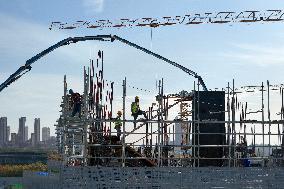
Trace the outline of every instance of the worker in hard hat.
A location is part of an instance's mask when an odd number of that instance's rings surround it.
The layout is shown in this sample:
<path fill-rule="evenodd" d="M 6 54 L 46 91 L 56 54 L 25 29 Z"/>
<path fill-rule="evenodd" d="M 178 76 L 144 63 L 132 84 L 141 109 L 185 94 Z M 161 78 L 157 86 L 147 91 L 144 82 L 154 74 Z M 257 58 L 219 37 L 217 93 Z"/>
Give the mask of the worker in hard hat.
<path fill-rule="evenodd" d="M 115 128 L 117 132 L 117 136 L 120 140 L 121 133 L 121 129 L 122 123 L 121 118 L 122 112 L 120 111 L 117 112 L 117 117 L 115 119 L 115 127 L 113 128 Z"/>
<path fill-rule="evenodd" d="M 81 118 L 81 110 L 82 98 L 80 94 L 78 93 L 74 93 L 72 89 L 71 90 L 70 88 L 69 93 L 71 96 L 71 106 L 73 106 L 73 108 L 72 112 L 71 117 L 74 117 L 77 113 L 79 114 L 79 118 Z"/>
<path fill-rule="evenodd" d="M 139 106 L 139 97 L 137 96 L 136 95 L 135 100 L 133 103 L 132 101 L 131 108 L 132 117 L 133 116 L 135 121 L 134 122 L 134 128 L 136 128 L 136 121 L 139 115 L 144 115 L 145 119 L 147 119 L 147 117 L 146 112 L 141 110 Z"/>

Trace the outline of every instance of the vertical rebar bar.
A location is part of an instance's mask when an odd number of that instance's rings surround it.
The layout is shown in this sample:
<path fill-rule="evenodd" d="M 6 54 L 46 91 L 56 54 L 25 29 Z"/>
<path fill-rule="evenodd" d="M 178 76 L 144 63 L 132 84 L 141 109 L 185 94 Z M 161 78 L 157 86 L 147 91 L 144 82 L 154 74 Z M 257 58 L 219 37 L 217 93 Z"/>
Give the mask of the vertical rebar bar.
<path fill-rule="evenodd" d="M 125 111 L 126 113 L 125 107 L 126 91 L 126 76 L 125 79 L 123 81 L 123 131 L 122 146 L 122 167 L 125 167 L 125 146 L 126 148 L 125 143 Z"/>
<path fill-rule="evenodd" d="M 150 143 L 149 137 L 149 133 L 150 133 L 151 133 L 151 129 L 150 132 L 149 131 L 149 125 L 151 123 L 149 123 L 147 124 L 146 125 L 146 139 L 147 147 L 149 147 Z M 151 112 L 151 107 L 149 107 L 148 109 L 148 113 L 147 117 L 148 115 L 147 119 L 150 120 L 151 120 L 150 114 Z"/>
<path fill-rule="evenodd" d="M 200 84 L 198 79 L 197 89 L 198 87 L 198 93 L 197 108 L 197 116 L 198 122 L 197 126 L 198 136 L 197 135 L 198 139 L 197 141 L 198 147 L 198 155 L 197 153 L 198 159 L 198 168 L 200 165 L 200 137 L 199 139 L 200 135 L 200 108 L 199 110 L 200 106 L 199 108 L 200 104 L 200 97 L 199 90 L 200 92 L 199 88 Z"/>
<path fill-rule="evenodd" d="M 281 116 L 281 121 L 283 122 L 282 125 L 282 134 L 281 143 L 282 141 L 281 145 L 282 157 L 284 157 L 284 121 L 283 123 L 284 115 L 284 100 L 283 96 L 284 97 L 283 93 L 284 91 L 282 87 L 281 89 L 281 112 L 280 110 Z M 282 166 L 284 166 L 284 160 L 282 160 Z"/>
<path fill-rule="evenodd" d="M 161 113 L 160 111 L 161 115 L 161 121 L 164 119 L 163 114 L 164 107 L 163 100 L 164 102 L 163 95 L 163 79 L 162 77 L 161 84 L 161 90 L 160 99 L 161 103 L 160 101 L 161 105 Z M 161 126 L 161 146 L 162 144 L 161 148 L 163 148 L 162 146 L 164 145 L 164 133 L 165 135 L 164 130 L 164 124 L 162 121 Z M 162 150 L 162 155 L 163 153 L 163 149 Z"/>
<path fill-rule="evenodd" d="M 113 92 L 113 88 L 112 86 L 111 88 L 111 93 L 109 101 L 110 99 L 110 115 L 109 119 L 112 119 L 113 115 L 113 101 L 112 96 Z M 112 134 L 112 122 L 110 122 L 110 131 Z M 111 87 L 112 85 L 112 84 L 111 82 Z"/>
<path fill-rule="evenodd" d="M 281 121 L 283 121 L 283 89 L 281 86 L 280 88 L 281 102 L 280 116 Z M 283 129 L 284 123 L 282 126 L 282 131 Z"/>
<path fill-rule="evenodd" d="M 89 79 L 90 70 L 88 67 L 88 73 L 85 68 L 84 66 L 84 88 L 83 99 L 84 113 L 83 118 L 86 119 L 88 118 L 88 95 Z M 87 154 L 88 146 L 87 138 L 88 128 L 88 122 L 84 122 L 84 133 L 83 137 L 84 143 L 83 155 L 84 161 L 84 165 L 87 165 L 88 159 L 87 161 L 88 152 Z M 74 143 L 74 140 L 73 141 Z M 74 148 L 74 145 L 73 146 Z"/>
<path fill-rule="evenodd" d="M 231 135 L 230 132 L 231 134 L 230 121 L 230 86 L 228 81 L 228 88 L 227 93 L 228 91 L 227 98 L 227 106 L 228 122 L 227 127 L 228 137 L 227 135 L 228 139 L 227 142 L 229 146 L 228 157 L 229 157 L 229 161 L 228 164 L 230 168 L 231 164 L 231 144 L 230 139 Z"/>
<path fill-rule="evenodd" d="M 265 149 L 264 146 L 265 140 L 264 136 L 265 138 L 264 133 L 264 86 L 262 81 L 261 92 L 262 90 L 262 109 L 261 107 L 262 115 L 262 151 L 263 149 L 262 156 L 264 162 L 264 150 Z M 264 165 L 264 164 L 263 162 L 263 167 Z"/>
<path fill-rule="evenodd" d="M 234 161 L 234 167 L 236 167 L 237 160 L 236 159 L 236 135 L 235 120 L 235 83 L 233 78 L 233 90 L 232 105 L 232 128 L 234 135 L 233 133 L 234 137 L 234 147 L 233 145 L 234 151 L 233 149 L 234 153 L 233 155 Z"/>
<path fill-rule="evenodd" d="M 151 154 L 153 150 L 153 127 L 152 123 L 150 123 L 151 135 L 151 139 L 150 143 L 151 149 Z M 153 105 L 152 103 L 150 114 L 150 120 L 154 119 L 153 118 L 152 114 L 153 110 Z"/>
<path fill-rule="evenodd" d="M 268 112 L 266 113 L 268 113 L 269 127 L 269 133 L 268 131 L 269 137 L 269 154 L 270 156 L 271 146 L 271 125 L 270 120 L 271 122 L 270 111 L 270 90 L 269 86 L 270 88 L 269 83 L 269 82 L 267 79 L 267 87 L 268 101 L 267 108 Z"/>
<path fill-rule="evenodd" d="M 174 145 L 173 149 L 173 153 L 175 153 L 175 147 L 176 149 L 175 144 L 175 124 L 177 123 L 173 124 L 173 132 L 172 130 L 173 134 L 172 133 L 173 137 L 173 145 Z"/>
<path fill-rule="evenodd" d="M 163 79 L 162 77 L 161 84 L 161 88 L 160 101 L 161 105 L 160 116 L 161 126 L 160 124 L 161 132 L 161 141 L 160 145 L 161 151 L 161 165 L 164 166 L 164 148 L 165 138 L 164 133 L 165 135 L 164 128 L 164 121 L 163 123 L 164 117 L 164 107 L 163 100 L 164 102 L 163 93 L 164 88 L 163 83 Z"/>
<path fill-rule="evenodd" d="M 66 147 L 67 135 L 66 137 L 67 133 L 67 126 L 66 122 L 67 114 L 68 104 L 67 89 L 66 74 L 64 77 L 64 96 L 63 103 L 64 103 L 62 115 L 63 119 L 63 134 L 62 132 L 63 136 L 62 139 L 61 150 L 63 154 L 63 161 L 64 159 L 63 163 L 66 164 L 65 145 Z"/>
<path fill-rule="evenodd" d="M 254 124 L 253 137 L 253 142 L 254 154 L 256 150 L 255 147 L 256 141 L 255 130 L 255 126 Z"/>
<path fill-rule="evenodd" d="M 284 100 L 283 96 L 284 96 L 283 94 L 284 90 L 282 87 L 281 90 L 281 112 L 280 110 L 281 116 L 281 121 L 283 121 L 284 116 L 283 112 L 284 114 Z M 283 126 L 282 130 L 284 131 L 284 123 L 281 125 Z"/>
<path fill-rule="evenodd" d="M 192 139 L 193 137 L 193 146 L 194 146 L 193 150 L 194 148 L 193 153 L 193 167 L 196 167 L 196 145 L 195 147 L 196 143 L 196 128 L 195 121 L 196 117 L 195 119 L 196 111 L 196 91 L 195 80 L 194 83 L 194 87 L 193 85 L 194 90 L 192 91 L 194 91 L 193 100 L 193 108 L 194 106 L 192 116 L 193 125 L 192 129 L 193 129 L 192 133 L 193 133 Z"/>
<path fill-rule="evenodd" d="M 157 164 L 158 162 L 158 167 L 160 167 L 161 151 L 161 105 L 160 101 L 159 97 L 160 99 L 161 89 L 161 80 L 159 80 L 159 89 L 158 100 L 157 98 L 158 102 L 158 112 L 157 110 L 158 116 L 158 143 L 157 141 L 158 147 L 158 159 Z"/>

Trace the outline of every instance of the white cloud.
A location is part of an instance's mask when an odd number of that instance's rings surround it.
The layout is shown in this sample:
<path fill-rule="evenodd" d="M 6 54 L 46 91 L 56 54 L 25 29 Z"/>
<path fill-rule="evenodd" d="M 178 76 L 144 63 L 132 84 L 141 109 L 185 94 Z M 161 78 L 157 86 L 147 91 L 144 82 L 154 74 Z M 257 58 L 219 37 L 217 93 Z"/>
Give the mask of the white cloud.
<path fill-rule="evenodd" d="M 103 11 L 104 7 L 104 0 L 83 0 L 83 4 L 86 9 L 88 13 L 99 13 Z"/>
<path fill-rule="evenodd" d="M 59 30 L 54 30 L 50 31 L 48 28 L 48 25 L 43 25 L 35 23 L 25 20 L 0 13 L 0 25 L 5 27 L 0 28 L 0 54 L 1 58 L 0 63 L 0 72 L 4 70 L 9 72 L 13 71 L 25 63 L 25 61 L 38 53 L 43 50 L 60 41 L 65 38 L 70 37 L 67 31 Z M 44 57 L 39 61 L 43 62 L 46 61 L 50 61 L 49 64 L 52 67 L 57 67 L 57 70 L 67 70 L 73 69 L 72 66 L 81 64 L 82 60 L 88 61 L 89 56 L 85 56 L 90 51 L 90 47 L 84 45 L 89 42 L 84 42 L 86 43 L 72 44 L 58 49 L 48 54 L 49 55 Z M 97 49 L 97 45 L 92 45 L 92 49 Z M 67 56 L 69 60 L 73 61 L 65 61 Z M 8 70 L 9 67 L 12 70 Z"/>
<path fill-rule="evenodd" d="M 280 55 L 284 54 L 284 46 L 275 46 L 275 43 L 271 46 L 264 44 L 247 44 L 243 43 L 241 44 L 233 44 L 231 50 L 225 50 L 224 52 L 220 53 L 220 56 L 222 56 L 226 58 L 230 58 L 230 60 L 235 61 L 241 62 L 245 64 L 255 64 L 259 66 L 268 66 L 278 64 L 283 64 L 284 62 L 284 57 Z"/>

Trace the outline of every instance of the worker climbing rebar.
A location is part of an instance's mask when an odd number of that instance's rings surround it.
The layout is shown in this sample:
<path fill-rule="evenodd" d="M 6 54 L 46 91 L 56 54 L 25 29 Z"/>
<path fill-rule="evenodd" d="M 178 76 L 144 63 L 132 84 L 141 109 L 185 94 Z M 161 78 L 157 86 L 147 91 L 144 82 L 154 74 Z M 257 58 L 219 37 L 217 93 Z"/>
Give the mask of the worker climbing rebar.
<path fill-rule="evenodd" d="M 73 108 L 72 112 L 71 117 L 73 117 L 78 113 L 79 118 L 81 118 L 81 103 L 82 105 L 81 95 L 78 93 L 74 93 L 72 89 L 71 90 L 70 88 L 69 93 L 71 96 L 71 105 Z"/>
<path fill-rule="evenodd" d="M 131 114 L 134 118 L 134 128 L 136 128 L 136 121 L 139 115 L 144 115 L 144 118 L 147 119 L 147 117 L 146 112 L 141 110 L 139 104 L 139 97 L 137 96 L 136 95 L 135 100 L 136 101 L 132 102 L 131 107 L 131 113 L 133 114 Z"/>

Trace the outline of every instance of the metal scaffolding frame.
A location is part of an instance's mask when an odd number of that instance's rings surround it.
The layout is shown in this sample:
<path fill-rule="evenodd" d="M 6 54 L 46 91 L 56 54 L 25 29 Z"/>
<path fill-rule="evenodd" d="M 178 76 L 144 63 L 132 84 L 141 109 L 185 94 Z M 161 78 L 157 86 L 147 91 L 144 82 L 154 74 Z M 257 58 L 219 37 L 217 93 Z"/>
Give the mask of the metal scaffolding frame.
<path fill-rule="evenodd" d="M 164 94 L 164 84 L 163 79 L 159 81 L 159 92 L 156 97 L 156 102 L 149 107 L 147 112 L 148 120 L 136 120 L 126 119 L 126 104 L 127 90 L 126 77 L 123 81 L 123 97 L 122 138 L 117 138 L 112 127 L 115 120 L 112 113 L 113 83 L 111 84 L 112 90 L 106 93 L 110 102 L 103 102 L 105 97 L 102 96 L 106 81 L 103 76 L 103 52 L 100 52 L 97 61 L 98 72 L 95 73 L 92 59 L 90 68 L 84 68 L 84 91 L 82 95 L 82 100 L 81 117 L 76 116 L 72 117 L 71 96 L 67 94 L 67 88 L 66 75 L 64 78 L 64 95 L 62 98 L 61 110 L 61 115 L 56 125 L 58 144 L 58 151 L 63 155 L 64 165 L 74 166 L 78 165 L 85 166 L 119 166 L 123 167 L 134 166 L 151 166 L 162 167 L 167 166 L 196 167 L 203 166 L 199 163 L 204 159 L 211 160 L 216 159 L 222 161 L 222 166 L 229 167 L 238 167 L 245 166 L 243 162 L 248 159 L 252 162 L 257 162 L 259 166 L 283 166 L 283 127 L 284 123 L 283 118 L 283 85 L 270 85 L 267 80 L 267 88 L 263 84 L 260 86 L 247 86 L 240 89 L 236 89 L 234 79 L 232 89 L 229 82 L 226 89 L 222 89 L 226 95 L 225 112 L 210 112 L 213 113 L 222 113 L 226 114 L 226 120 L 222 121 L 201 120 L 199 116 L 199 83 L 197 83 L 197 91 L 194 83 L 194 91 L 190 93 L 183 91 L 178 94 Z M 261 90 L 261 111 L 247 112 L 247 102 L 238 102 L 237 97 L 240 92 L 251 92 L 252 88 Z M 280 120 L 271 120 L 270 103 L 270 93 L 276 90 L 280 91 L 281 97 Z M 225 144 L 209 145 L 200 144 L 199 138 L 205 134 L 207 137 L 219 135 L 225 136 Z M 224 124 L 226 132 L 203 133 L 199 131 L 202 124 Z M 201 148 L 223 148 L 223 157 L 201 157 L 199 153 Z M 179 105 L 178 119 L 170 120 L 169 115 L 171 108 Z M 262 120 L 249 120 L 245 116 L 252 113 L 262 113 Z M 264 91 L 267 91 L 267 120 L 265 120 L 264 113 Z M 125 126 L 135 122 L 139 123 L 137 127 L 130 131 Z M 271 137 L 279 137 L 278 145 L 271 145 Z M 197 117 L 188 109 L 193 106 L 197 108 Z M 255 144 L 256 137 L 262 137 L 262 144 Z M 252 143 L 248 146 L 247 137 L 252 138 Z M 262 132 L 255 132 L 256 126 L 262 129 Z M 262 149 L 262 155 L 257 154 L 256 149 Z M 278 126 L 278 134 L 271 131 Z M 182 138 L 181 143 L 177 144 L 178 136 Z M 268 156 L 264 153 L 267 146 L 269 150 Z M 181 129 L 177 131 L 175 124 L 179 124 Z M 236 119 L 236 114 L 240 114 L 240 120 Z M 269 138 L 268 143 L 265 143 L 265 137 Z M 97 83 L 93 82 L 96 74 Z M 111 104 L 111 108 L 107 107 L 106 103 Z M 250 126 L 251 132 L 245 130 Z M 267 127 L 269 129 L 268 133 L 264 132 Z M 282 133 L 280 128 L 282 124 Z M 169 101 L 173 101 L 172 105 Z M 193 139 L 197 136 L 197 140 Z"/>

